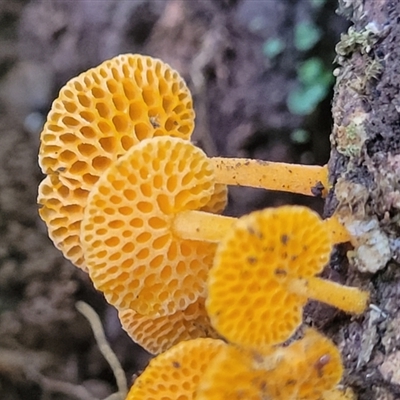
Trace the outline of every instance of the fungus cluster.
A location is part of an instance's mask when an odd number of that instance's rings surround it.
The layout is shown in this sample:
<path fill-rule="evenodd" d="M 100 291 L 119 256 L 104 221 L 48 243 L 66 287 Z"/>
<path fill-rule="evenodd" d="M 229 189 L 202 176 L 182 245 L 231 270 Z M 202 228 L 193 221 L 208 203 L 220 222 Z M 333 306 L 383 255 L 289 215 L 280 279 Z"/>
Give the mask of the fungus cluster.
<path fill-rule="evenodd" d="M 40 185 L 38 199 L 40 215 L 47 225 L 49 235 L 58 249 L 77 266 L 89 272 L 82 247 L 81 230 L 82 222 L 90 193 L 103 173 L 134 145 L 146 138 L 168 135 L 186 140 L 190 138 L 194 124 L 194 116 L 191 95 L 179 74 L 162 61 L 145 56 L 128 54 L 119 56 L 85 72 L 70 81 L 61 89 L 59 97 L 54 101 L 41 135 L 39 162 L 43 172 L 47 175 Z M 223 211 L 227 200 L 226 185 L 215 184 L 209 200 L 202 209 L 212 213 Z M 196 308 L 196 296 L 190 294 L 191 304 L 181 304 L 180 312 L 172 311 L 173 318 L 169 330 L 174 329 L 180 317 L 183 325 L 185 324 L 185 305 L 189 314 L 195 309 L 196 318 L 192 321 L 199 321 L 206 326 L 201 313 L 202 307 Z M 207 327 L 189 330 L 191 337 L 196 337 L 204 331 L 212 331 Z M 170 283 L 170 289 L 181 284 L 175 280 Z M 176 340 L 184 338 L 185 334 L 181 333 L 176 336 Z M 187 248 L 183 246 L 178 250 L 186 253 Z M 164 328 L 168 328 L 167 317 L 164 321 Z M 170 258 L 176 249 L 171 249 Z M 208 322 L 208 317 L 204 315 L 204 320 Z M 160 351 L 152 347 L 152 351 L 156 352 Z"/>
<path fill-rule="evenodd" d="M 335 217 L 322 221 L 316 214 L 304 207 L 283 207 L 256 212 L 238 219 L 220 215 L 227 201 L 227 185 L 242 185 L 307 194 L 326 195 L 328 187 L 327 167 L 304 166 L 244 159 L 209 158 L 189 141 L 194 127 L 194 114 L 190 92 L 179 74 L 161 61 L 140 55 L 121 55 L 74 78 L 63 87 L 53 104 L 41 136 L 39 163 L 46 176 L 39 188 L 40 215 L 48 226 L 49 236 L 66 257 L 88 273 L 94 284 L 117 309 L 124 328 L 136 342 L 153 354 L 159 354 L 135 383 L 127 399 L 198 399 L 247 398 L 325 400 L 344 397 L 334 388 L 340 380 L 342 372 L 340 357 L 329 341 L 314 331 L 308 329 L 302 339 L 282 348 L 302 323 L 302 308 L 309 299 L 319 300 L 355 314 L 363 313 L 368 300 L 368 294 L 356 288 L 349 288 L 315 277 L 328 262 L 333 243 L 348 241 L 352 238 Z M 221 384 L 233 380 L 241 390 L 220 392 Z M 232 374 L 226 376 L 225 365 L 235 366 Z M 316 382 L 310 386 L 301 374 Z"/>
<path fill-rule="evenodd" d="M 255 212 L 238 219 L 220 241 L 213 264 L 208 275 L 206 308 L 214 328 L 227 342 L 209 363 L 197 384 L 190 394 L 186 393 L 182 398 L 201 400 L 242 399 L 299 400 L 351 400 L 351 394 L 337 389 L 342 376 L 343 367 L 339 351 L 332 342 L 313 329 L 306 327 L 302 338 L 284 346 L 302 323 L 302 308 L 310 297 L 338 307 L 343 310 L 357 314 L 361 313 L 367 306 L 368 294 L 360 289 L 346 287 L 315 277 L 329 260 L 332 242 L 328 227 L 317 214 L 305 207 L 295 206 L 284 206 Z M 152 399 L 174 400 L 179 397 L 163 390 L 164 385 Z M 180 343 L 179 350 L 184 351 L 186 342 L 188 354 L 194 342 L 200 343 L 202 338 Z M 131 393 L 137 393 L 136 384 L 142 390 L 150 390 L 143 380 L 132 386 Z M 160 360 L 168 359 L 167 354 L 175 352 L 174 347 L 156 358 Z M 143 375 L 152 374 L 155 363 L 151 363 Z M 314 288 L 322 285 L 323 291 Z M 172 369 L 165 379 L 169 379 Z"/>
<path fill-rule="evenodd" d="M 164 136 L 144 140 L 126 152 L 101 176 L 88 197 L 81 229 L 81 240 L 89 273 L 96 287 L 104 293 L 109 302 L 118 308 L 134 310 L 143 315 L 163 316 L 184 309 L 199 297 L 205 295 L 205 283 L 208 272 L 213 262 L 216 245 L 230 229 L 237 219 L 197 210 L 209 203 L 215 190 L 216 178 L 211 162 L 201 150 L 182 139 Z M 323 267 L 329 257 L 330 247 L 329 233 L 325 233 L 327 253 L 319 268 Z"/>
<path fill-rule="evenodd" d="M 127 54 L 116 57 L 71 79 L 61 90 L 58 98 L 54 101 L 41 135 L 41 144 L 39 152 L 39 165 L 46 176 L 39 188 L 38 202 L 41 206 L 40 215 L 47 225 L 49 234 L 54 243 L 75 265 L 86 268 L 80 241 L 80 224 L 87 197 L 93 186 L 106 169 L 131 147 L 146 138 L 166 135 L 190 140 L 194 125 L 194 114 L 191 95 L 185 83 L 178 73 L 159 60 L 144 56 Z M 256 160 L 212 158 L 217 176 L 228 184 L 244 185 L 311 194 L 311 188 L 322 184 L 324 194 L 328 186 L 327 167 L 299 166 L 281 163 L 269 163 Z M 211 201 L 212 209 L 222 210 L 226 200 L 225 185 L 218 185 L 215 196 Z M 205 206 L 208 211 L 211 206 Z"/>
<path fill-rule="evenodd" d="M 80 244 L 80 224 L 88 195 L 94 185 L 106 169 L 131 147 L 145 138 L 166 135 L 189 139 L 194 127 L 194 114 L 191 95 L 185 83 L 178 73 L 161 61 L 150 57 L 126 54 L 116 57 L 71 79 L 61 90 L 59 96 L 53 103 L 41 135 L 41 143 L 39 153 L 39 163 L 43 172 L 47 176 L 39 187 L 40 216 L 47 223 L 49 235 L 54 243 L 75 265 L 85 268 L 84 256 Z"/>

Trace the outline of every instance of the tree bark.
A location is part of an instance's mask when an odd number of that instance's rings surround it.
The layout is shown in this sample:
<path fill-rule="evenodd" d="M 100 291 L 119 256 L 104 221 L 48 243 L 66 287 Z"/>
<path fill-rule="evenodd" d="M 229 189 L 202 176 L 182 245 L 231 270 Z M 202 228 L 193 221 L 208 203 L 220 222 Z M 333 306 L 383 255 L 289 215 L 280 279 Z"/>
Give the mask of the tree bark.
<path fill-rule="evenodd" d="M 332 148 L 329 166 L 332 189 L 326 203 L 325 211 L 329 216 L 335 211 L 358 241 L 356 248 L 347 252 L 348 263 L 347 278 L 350 284 L 368 289 L 371 293 L 371 304 L 364 316 L 341 324 L 341 329 L 332 320 L 330 327 L 340 345 L 346 366 L 345 386 L 352 386 L 360 400 L 382 399 L 400 399 L 400 273 L 399 264 L 400 257 L 399 220 L 400 198 L 400 130 L 399 118 L 400 104 L 400 24 L 400 2 L 390 0 L 339 0 L 339 12 L 347 16 L 354 24 L 336 46 L 338 67 L 336 71 L 337 80 L 332 110 L 334 122 L 331 138 Z M 339 255 L 331 270 L 343 271 L 343 260 Z M 348 248 L 340 248 L 341 254 L 345 254 Z"/>

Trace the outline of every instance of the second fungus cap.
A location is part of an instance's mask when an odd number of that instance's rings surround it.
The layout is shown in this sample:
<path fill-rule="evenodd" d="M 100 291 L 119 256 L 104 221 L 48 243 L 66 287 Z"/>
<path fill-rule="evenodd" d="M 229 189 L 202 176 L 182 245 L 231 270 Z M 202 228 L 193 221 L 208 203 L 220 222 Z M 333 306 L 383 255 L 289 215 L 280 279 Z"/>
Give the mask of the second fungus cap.
<path fill-rule="evenodd" d="M 176 212 L 199 209 L 208 203 L 214 191 L 213 169 L 204 153 L 185 140 L 167 137 L 159 137 L 145 140 L 133 147 L 103 174 L 89 196 L 82 225 L 82 243 L 90 276 L 97 288 L 104 293 L 108 301 L 119 309 L 132 309 L 142 315 L 162 316 L 185 309 L 199 297 L 205 296 L 205 281 L 215 253 L 216 244 L 176 237 L 170 227 Z"/>
<path fill-rule="evenodd" d="M 233 228 L 219 245 L 213 266 L 209 274 L 207 308 L 213 325 L 219 333 L 233 343 L 258 348 L 283 342 L 291 336 L 302 322 L 302 309 L 308 297 L 291 293 L 285 285 L 291 277 L 307 278 L 321 271 L 329 260 L 331 248 L 329 235 L 319 215 L 305 207 L 295 206 L 284 206 L 254 212 L 239 219 Z"/>

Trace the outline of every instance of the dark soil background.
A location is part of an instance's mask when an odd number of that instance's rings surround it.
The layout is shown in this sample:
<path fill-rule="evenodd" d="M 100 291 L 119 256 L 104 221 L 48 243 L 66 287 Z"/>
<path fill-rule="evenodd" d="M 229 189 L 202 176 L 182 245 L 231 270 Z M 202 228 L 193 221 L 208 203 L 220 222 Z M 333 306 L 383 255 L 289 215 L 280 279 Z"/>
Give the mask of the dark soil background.
<path fill-rule="evenodd" d="M 103 399 L 116 390 L 112 372 L 100 353 L 88 323 L 75 309 L 75 301 L 83 300 L 91 304 L 101 316 L 109 342 L 122 363 L 128 379 L 147 364 L 148 355 L 134 344 L 121 329 L 114 311 L 93 288 L 86 275 L 72 265 L 54 248 L 38 215 L 36 202 L 37 186 L 42 177 L 37 162 L 40 130 L 52 102 L 63 84 L 78 73 L 120 53 L 128 52 L 148 54 L 162 59 L 178 70 L 185 78 L 194 96 L 197 124 L 193 139 L 210 155 L 238 156 L 290 162 L 325 164 L 328 160 L 331 125 L 330 94 L 313 111 L 305 115 L 290 113 L 287 104 L 288 94 L 299 86 L 297 69 L 301 62 L 317 55 L 328 71 L 333 69 L 334 47 L 341 33 L 348 28 L 346 21 L 335 14 L 336 0 L 73 0 L 0 0 L 0 399 L 5 400 L 32 400 Z M 286 203 L 308 204 L 321 212 L 323 205 L 322 200 L 245 188 L 232 188 L 227 214 L 240 215 L 258 208 Z M 295 28 L 299 23 L 314 23 L 322 33 L 310 49 L 300 49 L 295 44 Z M 265 51 L 265 42 L 278 37 L 284 48 L 274 55 Z"/>

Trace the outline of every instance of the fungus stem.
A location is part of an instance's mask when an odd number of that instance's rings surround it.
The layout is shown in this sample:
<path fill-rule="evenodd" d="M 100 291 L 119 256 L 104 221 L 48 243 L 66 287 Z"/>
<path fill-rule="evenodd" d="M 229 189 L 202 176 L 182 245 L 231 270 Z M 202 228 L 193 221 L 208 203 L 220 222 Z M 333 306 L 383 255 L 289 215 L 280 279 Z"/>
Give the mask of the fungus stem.
<path fill-rule="evenodd" d="M 215 157 L 210 159 L 214 165 L 217 182 L 229 185 L 240 185 L 275 190 L 286 191 L 301 194 L 314 196 L 320 193 L 324 198 L 327 194 L 328 182 L 328 170 L 326 166 L 315 166 L 273 162 L 241 158 L 227 158 Z M 314 187 L 315 193 L 312 192 Z"/>
<path fill-rule="evenodd" d="M 218 243 L 222 239 L 237 220 L 238 218 L 219 215 L 201 211 L 184 211 L 176 214 L 172 223 L 172 230 L 176 236 L 192 240 L 206 241 Z M 333 243 L 341 243 L 351 241 L 352 238 L 347 230 L 339 221 L 336 216 L 323 220 L 331 234 Z"/>
<path fill-rule="evenodd" d="M 363 313 L 366 308 L 369 297 L 368 293 L 357 288 L 343 286 L 337 283 L 316 277 L 309 277 L 305 279 L 300 279 L 302 278 L 292 280 L 288 290 L 298 295 L 302 295 L 311 299 L 319 301 L 336 307 L 346 312 L 357 314 Z"/>
<path fill-rule="evenodd" d="M 209 213 L 201 211 L 183 211 L 176 214 L 173 220 L 171 229 L 176 236 L 191 240 L 195 240 L 213 242 L 219 243 L 221 240 L 237 220 L 236 218 Z"/>

